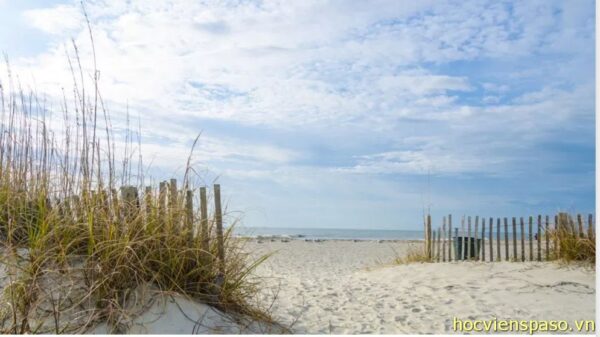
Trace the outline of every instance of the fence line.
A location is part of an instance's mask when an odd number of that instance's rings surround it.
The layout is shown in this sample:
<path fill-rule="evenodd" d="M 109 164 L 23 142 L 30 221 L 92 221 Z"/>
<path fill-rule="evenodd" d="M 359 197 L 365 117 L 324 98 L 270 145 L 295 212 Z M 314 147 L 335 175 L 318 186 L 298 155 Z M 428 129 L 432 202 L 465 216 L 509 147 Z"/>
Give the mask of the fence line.
<path fill-rule="evenodd" d="M 582 215 L 578 214 L 574 216 L 561 212 L 554 216 L 554 225 L 550 221 L 550 216 L 537 215 L 537 226 L 534 226 L 535 217 L 528 216 L 528 226 L 525 226 L 525 217 L 519 217 L 519 225 L 516 217 L 512 217 L 512 231 L 509 231 L 508 218 L 496 218 L 490 217 L 488 222 L 482 216 L 481 221 L 481 233 L 479 227 L 480 216 L 462 216 L 460 228 L 452 226 L 452 215 L 444 216 L 441 225 L 436 230 L 432 228 L 431 216 L 427 216 L 425 226 L 425 252 L 432 262 L 463 261 L 467 260 L 491 262 L 510 261 L 547 261 L 561 256 L 560 245 L 560 235 L 554 235 L 559 231 L 566 231 L 570 238 L 580 239 L 584 238 L 595 239 L 595 231 L 592 213 L 587 216 L 587 229 Z M 501 237 L 504 237 L 504 260 L 501 253 Z M 504 231 L 502 231 L 502 219 L 504 224 Z M 496 222 L 496 230 L 494 233 L 494 222 Z M 517 234 L 520 234 L 520 240 L 517 240 Z"/>

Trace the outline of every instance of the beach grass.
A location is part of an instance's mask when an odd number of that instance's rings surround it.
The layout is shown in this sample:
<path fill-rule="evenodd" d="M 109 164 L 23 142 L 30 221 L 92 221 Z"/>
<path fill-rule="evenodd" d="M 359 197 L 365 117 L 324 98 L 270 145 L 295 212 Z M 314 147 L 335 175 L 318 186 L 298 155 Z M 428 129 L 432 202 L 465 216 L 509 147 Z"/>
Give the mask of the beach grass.
<path fill-rule="evenodd" d="M 394 259 L 391 263 L 401 265 L 401 264 L 422 263 L 426 263 L 433 262 L 432 258 L 428 255 L 420 245 L 412 245 L 408 247 L 408 248 L 405 254 L 401 255 L 394 251 L 395 255 Z"/>
<path fill-rule="evenodd" d="M 595 234 L 593 229 L 589 230 L 588 233 L 581 233 L 575 230 L 575 226 L 571 216 L 563 213 L 564 215 L 559 216 L 559 227 L 548 232 L 552 241 L 558 243 L 557 247 L 553 251 L 553 255 L 554 259 L 567 263 L 577 263 L 579 262 L 595 266 L 596 250 Z"/>
<path fill-rule="evenodd" d="M 185 193 L 178 193 L 165 202 L 154 186 L 132 201 L 120 196 L 120 186 L 129 185 L 141 191 L 145 184 L 141 155 L 135 165 L 132 136 L 127 130 L 124 155 L 119 157 L 115 132 L 99 92 L 97 71 L 90 75 L 83 70 L 79 58 L 68 59 L 73 73 L 72 99 L 64 98 L 61 104 L 62 121 L 57 126 L 50 122 L 51 116 L 56 115 L 35 92 L 22 89 L 6 61 L 6 81 L 0 84 L 0 243 L 2 251 L 1 266 L 6 278 L 0 304 L 0 331 L 4 333 L 82 333 L 98 322 L 109 322 L 115 332 L 122 332 L 126 306 L 134 299 L 136 287 L 149 285 L 159 290 L 177 292 L 212 305 L 224 311 L 269 321 L 269 314 L 249 304 L 247 300 L 259 290 L 260 281 L 250 277 L 252 270 L 267 257 L 251 260 L 243 249 L 243 241 L 231 237 L 231 225 L 224 233 L 224 261 L 219 260 L 214 217 L 209 215 L 205 234 L 199 231 L 199 216 L 186 223 L 187 211 Z M 200 185 L 188 158 L 181 182 L 181 190 L 197 192 Z"/>

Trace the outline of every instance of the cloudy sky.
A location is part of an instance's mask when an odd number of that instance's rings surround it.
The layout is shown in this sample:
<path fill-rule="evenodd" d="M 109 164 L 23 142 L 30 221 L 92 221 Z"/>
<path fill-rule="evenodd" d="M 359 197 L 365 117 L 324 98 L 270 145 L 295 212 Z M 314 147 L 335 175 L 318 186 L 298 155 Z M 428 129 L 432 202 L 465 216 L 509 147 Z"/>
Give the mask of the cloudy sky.
<path fill-rule="evenodd" d="M 218 176 L 230 210 L 240 211 L 247 226 L 405 229 L 419 228 L 423 209 L 429 207 L 436 222 L 442 215 L 521 216 L 559 211 L 592 212 L 595 204 L 595 84 L 594 69 L 595 22 L 593 1 L 247 1 L 86 1 L 94 38 L 102 93 L 117 125 L 123 125 L 126 108 L 141 119 L 144 160 L 152 163 L 150 172 L 157 180 L 180 174 L 195 136 L 202 132 L 195 159 L 208 181 Z M 0 50 L 9 56 L 13 70 L 51 98 L 72 82 L 66 55 L 74 38 L 86 68 L 91 73 L 91 48 L 79 1 L 0 1 Z"/>

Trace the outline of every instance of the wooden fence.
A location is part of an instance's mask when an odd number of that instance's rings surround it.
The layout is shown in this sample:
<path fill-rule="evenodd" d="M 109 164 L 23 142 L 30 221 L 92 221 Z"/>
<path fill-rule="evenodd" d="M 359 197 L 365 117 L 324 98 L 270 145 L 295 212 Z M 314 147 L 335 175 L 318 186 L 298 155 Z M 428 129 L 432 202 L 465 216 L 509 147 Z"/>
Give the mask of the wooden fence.
<path fill-rule="evenodd" d="M 167 218 L 166 207 L 168 204 L 170 209 L 177 209 L 178 202 L 183 202 L 184 210 L 180 222 L 175 226 L 178 226 L 177 230 L 185 230 L 191 241 L 196 237 L 200 238 L 201 246 L 204 251 L 209 252 L 211 236 L 209 222 L 209 214 L 207 202 L 207 187 L 199 187 L 200 199 L 200 204 L 197 213 L 194 207 L 194 198 L 193 191 L 189 189 L 183 190 L 177 190 L 177 179 L 171 179 L 159 183 L 158 197 L 153 196 L 155 192 L 151 186 L 147 186 L 144 191 L 144 195 L 142 199 L 136 186 L 125 186 L 121 187 L 121 194 L 120 198 L 128 213 L 136 213 L 140 211 L 149 212 L 152 207 L 158 206 L 158 213 L 160 218 Z M 214 184 L 213 188 L 214 208 L 213 219 L 215 239 L 217 246 L 217 257 L 220 264 L 221 273 L 224 273 L 225 261 L 225 256 L 223 230 L 223 218 L 221 201 L 220 184 Z M 112 192 L 116 195 L 116 190 Z"/>
<path fill-rule="evenodd" d="M 560 230 L 571 238 L 588 238 L 595 241 L 595 231 L 592 213 L 587 216 L 587 225 L 579 213 L 575 218 L 566 213 L 558 213 L 552 220 L 548 215 L 542 216 L 523 218 L 512 217 L 509 229 L 509 218 L 504 218 L 462 217 L 459 226 L 453 227 L 452 216 L 443 217 L 441 226 L 436 229 L 432 229 L 431 216 L 427 216 L 425 224 L 425 254 L 432 262 L 440 262 L 464 260 L 483 261 L 545 261 L 553 259 L 560 255 L 560 238 L 566 236 L 556 235 Z"/>

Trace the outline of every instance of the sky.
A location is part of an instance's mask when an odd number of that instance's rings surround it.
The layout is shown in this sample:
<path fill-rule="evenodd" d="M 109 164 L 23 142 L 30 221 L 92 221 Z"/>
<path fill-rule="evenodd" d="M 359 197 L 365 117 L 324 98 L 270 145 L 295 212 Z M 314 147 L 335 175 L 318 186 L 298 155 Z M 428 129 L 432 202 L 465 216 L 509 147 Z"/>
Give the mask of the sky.
<path fill-rule="evenodd" d="M 229 211 L 249 227 L 421 229 L 423 211 L 429 209 L 436 225 L 444 214 L 496 217 L 553 214 L 558 211 L 593 213 L 595 202 L 595 10 L 593 1 L 309 1 L 134 1 L 84 1 L 93 34 L 101 92 L 117 128 L 126 126 L 126 111 L 141 122 L 143 159 L 149 164 L 148 174 L 159 180 L 181 175 L 195 137 L 201 134 L 193 162 L 208 184 L 218 180 Z M 0 0 L 0 51 L 8 55 L 13 73 L 49 97 L 61 97 L 60 89 L 73 83 L 66 56 L 75 40 L 86 73 L 93 73 L 92 49 L 80 1 L 16 1 Z"/>

